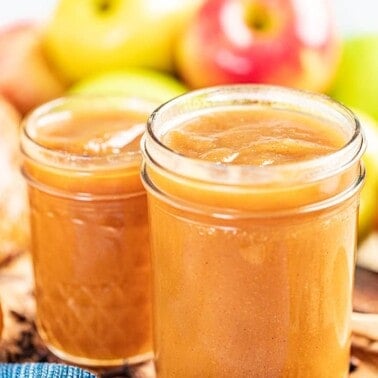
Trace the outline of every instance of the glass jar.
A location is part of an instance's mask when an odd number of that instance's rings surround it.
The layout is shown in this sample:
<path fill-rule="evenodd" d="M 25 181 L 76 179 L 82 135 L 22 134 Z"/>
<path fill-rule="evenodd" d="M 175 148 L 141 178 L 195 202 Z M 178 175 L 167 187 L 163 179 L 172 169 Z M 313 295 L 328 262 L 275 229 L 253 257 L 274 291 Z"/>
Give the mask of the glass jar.
<path fill-rule="evenodd" d="M 359 194 L 364 175 L 360 160 L 365 145 L 358 121 L 350 111 L 327 97 L 280 87 L 247 84 L 202 89 L 181 96 L 163 105 L 152 114 L 142 143 L 143 163 L 142 176 L 148 195 L 153 276 L 155 347 L 157 373 L 158 377 L 289 377 L 348 377 L 353 279 Z M 337 139 L 339 144 L 330 150 L 323 142 L 327 140 L 332 144 Z M 307 133 L 313 133 L 314 140 L 306 140 Z M 318 147 L 322 152 L 313 154 Z"/>
<path fill-rule="evenodd" d="M 47 347 L 60 358 L 82 365 L 104 366 L 139 362 L 152 357 L 150 268 L 146 195 L 140 179 L 141 156 L 139 146 L 140 135 L 144 132 L 147 119 L 155 105 L 135 98 L 91 96 L 72 96 L 53 101 L 38 108 L 26 119 L 22 126 L 21 145 L 24 158 L 23 172 L 28 184 L 31 211 L 32 249 L 37 310 L 37 328 Z"/>

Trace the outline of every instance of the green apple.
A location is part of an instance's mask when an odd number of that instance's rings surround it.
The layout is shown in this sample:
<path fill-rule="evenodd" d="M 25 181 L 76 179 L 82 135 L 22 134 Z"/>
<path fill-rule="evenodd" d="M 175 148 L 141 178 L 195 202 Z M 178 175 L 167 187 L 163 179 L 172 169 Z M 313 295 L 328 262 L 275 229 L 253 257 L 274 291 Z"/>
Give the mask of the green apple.
<path fill-rule="evenodd" d="M 44 50 L 49 60 L 64 77 L 73 82 L 91 74 L 133 66 L 153 68 L 166 71 L 173 71 L 173 53 L 176 39 L 188 21 L 203 0 L 59 0 L 51 18 L 47 23 L 44 34 Z"/>
<path fill-rule="evenodd" d="M 371 116 L 359 110 L 354 110 L 361 124 L 362 129 L 366 137 L 367 145 L 366 151 L 363 157 L 363 161 L 366 171 L 365 182 L 361 192 L 360 201 L 359 224 L 359 241 L 364 240 L 367 235 L 371 232 L 374 227 L 374 224 L 378 209 L 378 125 Z"/>
<path fill-rule="evenodd" d="M 133 68 L 127 70 L 107 72 L 91 76 L 78 81 L 69 90 L 70 93 L 105 95 L 119 95 L 140 97 L 155 103 L 160 104 L 169 100 L 172 98 L 184 93 L 187 89 L 182 83 L 172 76 L 164 73 L 149 69 Z"/>
<path fill-rule="evenodd" d="M 373 117 L 378 121 L 378 77 L 377 73 L 378 65 L 378 34 L 364 34 L 360 35 L 350 36 L 344 39 L 342 56 L 339 68 L 331 90 L 330 95 L 350 107 L 354 107 L 368 114 Z"/>

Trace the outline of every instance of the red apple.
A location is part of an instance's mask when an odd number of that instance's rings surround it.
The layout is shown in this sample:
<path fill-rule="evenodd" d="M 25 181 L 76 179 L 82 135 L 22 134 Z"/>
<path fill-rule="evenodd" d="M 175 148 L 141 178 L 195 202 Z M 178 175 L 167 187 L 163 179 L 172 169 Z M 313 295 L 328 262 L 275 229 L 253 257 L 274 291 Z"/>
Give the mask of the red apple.
<path fill-rule="evenodd" d="M 207 0 L 202 6 L 181 37 L 177 47 L 177 70 L 187 85 L 193 88 L 222 84 L 254 82 L 289 86 L 314 91 L 325 92 L 330 85 L 338 65 L 340 53 L 340 42 L 329 0 Z"/>
<path fill-rule="evenodd" d="M 66 87 L 49 65 L 43 54 L 41 44 L 42 32 L 37 24 L 33 22 L 21 22 L 16 24 L 12 24 L 0 30 L 0 94 L 9 100 L 23 115 L 38 105 L 61 95 L 64 91 Z"/>

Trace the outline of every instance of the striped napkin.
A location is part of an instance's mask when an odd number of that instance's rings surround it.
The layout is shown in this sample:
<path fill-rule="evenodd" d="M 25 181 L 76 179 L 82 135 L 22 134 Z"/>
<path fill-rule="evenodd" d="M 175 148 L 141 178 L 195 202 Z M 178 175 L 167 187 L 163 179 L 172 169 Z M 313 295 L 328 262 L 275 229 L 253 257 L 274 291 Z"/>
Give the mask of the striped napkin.
<path fill-rule="evenodd" d="M 0 378 L 70 378 L 93 378 L 97 377 L 90 372 L 77 367 L 68 365 L 53 363 L 7 363 L 1 364 L 0 362 Z"/>

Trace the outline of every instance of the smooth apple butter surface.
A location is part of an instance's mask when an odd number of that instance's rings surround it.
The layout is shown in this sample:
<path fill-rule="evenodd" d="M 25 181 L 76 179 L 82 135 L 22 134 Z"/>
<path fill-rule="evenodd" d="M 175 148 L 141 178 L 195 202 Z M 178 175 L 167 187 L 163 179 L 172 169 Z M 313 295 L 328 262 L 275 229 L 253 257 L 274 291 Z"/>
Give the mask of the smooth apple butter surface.
<path fill-rule="evenodd" d="M 32 154 L 24 141 L 25 160 L 23 169 L 28 180 L 31 209 L 32 245 L 36 289 L 38 330 L 48 347 L 61 358 L 85 365 L 111 365 L 142 360 L 152 352 L 150 273 L 146 196 L 139 177 L 140 165 L 139 139 L 144 130 L 148 112 L 125 109 L 111 110 L 98 110 L 94 107 L 91 112 L 76 110 L 67 116 L 64 112 L 47 116 L 34 128 L 26 128 L 27 133 L 49 158 L 45 161 Z M 56 158 L 51 160 L 51 150 Z"/>
<path fill-rule="evenodd" d="M 351 294 L 353 282 L 357 204 L 356 196 L 335 205 L 310 209 L 306 207 L 336 195 L 354 182 L 358 169 L 356 163 L 340 175 L 310 183 L 295 181 L 296 171 L 287 168 L 283 176 L 266 182 L 256 177 L 256 185 L 219 184 L 212 181 L 195 180 L 178 170 L 174 173 L 148 161 L 145 167 L 145 179 L 148 184 L 155 299 L 154 303 L 156 362 L 158 377 L 274 377 L 347 378 L 350 344 L 350 330 Z M 308 162 L 340 150 L 347 142 L 347 135 L 330 122 L 299 112 L 260 106 L 245 107 L 200 111 L 161 134 L 161 144 L 181 157 L 190 157 L 194 162 L 207 161 L 221 165 L 289 168 L 292 163 Z"/>

